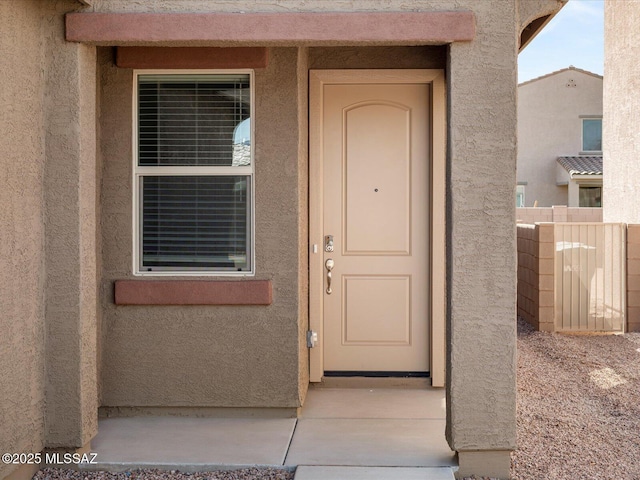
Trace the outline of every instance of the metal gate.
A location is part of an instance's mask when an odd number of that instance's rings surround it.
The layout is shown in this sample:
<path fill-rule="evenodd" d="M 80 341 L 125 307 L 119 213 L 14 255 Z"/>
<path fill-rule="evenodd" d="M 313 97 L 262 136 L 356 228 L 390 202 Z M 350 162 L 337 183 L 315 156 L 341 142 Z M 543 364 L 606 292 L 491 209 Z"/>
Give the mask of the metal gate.
<path fill-rule="evenodd" d="M 583 223 L 558 223 L 554 225 L 555 249 L 555 331 L 594 332 L 623 332 L 625 327 L 626 291 L 626 245 L 625 224 Z"/>

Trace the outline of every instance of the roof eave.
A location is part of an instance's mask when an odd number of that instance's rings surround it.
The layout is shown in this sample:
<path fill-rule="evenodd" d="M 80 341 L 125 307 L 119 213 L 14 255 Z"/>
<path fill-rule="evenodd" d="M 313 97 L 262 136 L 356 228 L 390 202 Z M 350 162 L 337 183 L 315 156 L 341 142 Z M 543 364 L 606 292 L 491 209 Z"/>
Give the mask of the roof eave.
<path fill-rule="evenodd" d="M 594 180 L 599 180 L 603 179 L 603 174 L 595 174 L 581 173 L 577 173 L 573 172 L 575 173 L 570 173 L 570 178 L 573 180 L 581 180 L 579 179 L 587 180 L 585 179 Z"/>
<path fill-rule="evenodd" d="M 519 53 L 523 51 L 540 32 L 555 16 L 559 12 L 555 12 L 555 13 L 539 18 L 530 23 L 523 31 L 520 37 L 521 41 L 519 49 Z"/>
<path fill-rule="evenodd" d="M 533 13 L 533 16 L 526 20 L 528 23 L 520 26 L 520 38 L 519 53 L 523 50 L 557 14 L 568 2 L 570 0 L 547 0 L 546 8 L 541 5 L 537 13 Z M 524 0 L 520 0 L 522 3 Z"/>

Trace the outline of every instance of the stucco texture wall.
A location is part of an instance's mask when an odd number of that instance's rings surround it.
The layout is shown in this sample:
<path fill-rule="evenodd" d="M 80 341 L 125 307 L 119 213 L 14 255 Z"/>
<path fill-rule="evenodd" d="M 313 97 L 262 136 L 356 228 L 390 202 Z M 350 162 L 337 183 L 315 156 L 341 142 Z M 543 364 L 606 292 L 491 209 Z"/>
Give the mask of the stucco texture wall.
<path fill-rule="evenodd" d="M 448 102 L 447 235 L 447 420 L 446 435 L 450 446 L 459 453 L 460 469 L 457 476 L 476 474 L 508 478 L 510 461 L 509 450 L 515 449 L 516 371 L 516 283 L 515 202 L 517 126 L 517 54 L 522 26 L 536 15 L 527 9 L 525 21 L 520 17 L 519 8 L 524 2 L 472 2 L 476 18 L 477 33 L 474 42 L 450 44 L 447 77 Z M 540 15 L 555 12 L 564 4 L 559 1 L 538 2 Z"/>
<path fill-rule="evenodd" d="M 0 194 L 0 246 L 3 265 L 0 281 L 2 339 L 0 343 L 0 374 L 3 380 L 0 392 L 0 451 L 5 452 L 38 452 L 44 447 L 82 447 L 97 432 L 96 357 L 96 300 L 95 107 L 95 48 L 64 42 L 64 14 L 79 7 L 75 0 L 47 2 L 25 0 L 18 2 L 0 2 L 0 77 L 2 108 L 2 136 L 0 140 L 2 187 Z M 13 467 L 0 466 L 0 477 Z"/>
<path fill-rule="evenodd" d="M 46 276 L 46 361 L 47 367 L 46 390 L 46 442 L 48 447 L 82 447 L 97 433 L 96 339 L 97 317 L 97 255 L 96 242 L 97 220 L 96 197 L 96 66 L 95 47 L 66 42 L 64 38 L 64 14 L 74 10 L 80 5 L 74 0 L 44 2 L 44 22 L 46 89 L 44 103 L 46 162 L 44 179 Z"/>
<path fill-rule="evenodd" d="M 640 2 L 629 0 L 606 0 L 605 5 L 605 55 L 604 80 L 603 161 L 606 166 L 603 178 L 603 217 L 605 222 L 640 223 L 640 202 L 637 201 L 639 188 L 640 163 L 638 159 L 640 155 L 640 61 Z"/>
<path fill-rule="evenodd" d="M 95 49 L 63 42 L 62 12 L 80 6 L 72 1 L 51 2 L 43 37 L 36 12 L 41 2 L 26 0 L 18 2 L 0 2 L 2 89 L 3 111 L 2 174 L 7 186 L 1 193 L 2 258 L 9 259 L 0 277 L 3 303 L 9 306 L 1 321 L 8 340 L 1 343 L 1 375 L 8 388 L 1 391 L 2 446 L 8 450 L 37 449 L 43 447 L 43 355 L 51 372 L 47 386 L 50 445 L 78 446 L 96 432 L 95 397 L 96 273 L 100 268 L 101 352 L 101 404 L 107 406 L 298 407 L 304 394 L 306 351 L 302 344 L 306 318 L 306 211 L 306 66 L 329 64 L 324 58 L 307 59 L 304 48 L 273 48 L 268 68 L 256 72 L 256 277 L 274 281 L 274 303 L 267 307 L 173 307 L 114 306 L 113 280 L 132 277 L 131 106 L 132 71 L 114 68 L 109 48 L 100 51 L 99 85 L 100 125 L 95 126 Z M 516 57 L 522 20 L 516 2 L 505 0 L 390 0 L 373 4 L 370 0 L 278 0 L 216 0 L 216 11 L 357 11 L 472 10 L 476 15 L 477 39 L 448 47 L 447 292 L 448 312 L 448 440 L 453 449 L 464 452 L 493 450 L 508 453 L 515 445 L 515 265 Z M 212 3 L 199 0 L 136 1 L 120 0 L 90 0 L 87 11 L 134 12 L 210 12 Z M 45 354 L 36 340 L 44 335 L 42 310 L 46 310 L 52 341 Z M 95 130 L 100 130 L 101 171 L 96 173 Z M 560 0 L 535 0 L 547 13 L 560 7 Z M 335 68 L 366 64 L 358 54 L 344 52 L 352 62 Z M 44 109 L 49 130 L 43 146 L 43 120 L 35 113 Z M 50 89 L 45 92 L 41 65 L 45 63 Z M 636 18 L 638 12 L 630 8 L 619 15 Z M 102 245 L 102 266 L 95 252 Z M 100 203 L 95 203 L 96 187 L 100 192 Z M 43 150 L 49 161 L 44 171 Z M 471 470 L 482 475 L 490 469 Z M 537 15 L 526 9 L 527 19 Z M 71 409 L 61 408 L 70 399 Z"/>
<path fill-rule="evenodd" d="M 0 103 L 2 107 L 0 112 L 0 195 L 0 303 L 2 311 L 0 320 L 0 452 L 39 452 L 44 446 L 44 273 L 43 185 L 44 154 L 43 123 L 44 76 L 42 69 L 43 53 L 41 11 L 41 2 L 37 0 L 26 0 L 19 2 L 0 2 Z M 17 466 L 0 464 L 0 478 L 10 473 Z"/>
<path fill-rule="evenodd" d="M 103 406 L 298 407 L 306 392 L 309 371 L 306 341 L 308 324 L 307 211 L 307 100 L 308 68 L 337 68 L 347 65 L 357 68 L 393 67 L 414 68 L 444 68 L 446 55 L 443 47 L 403 48 L 282 48 L 270 49 L 269 68 L 256 71 L 256 278 L 272 279 L 274 287 L 274 304 L 268 307 L 138 307 L 113 305 L 112 284 L 114 280 L 131 277 L 131 197 L 131 106 L 132 71 L 114 67 L 110 49 L 101 49 L 100 59 L 102 158 L 103 279 L 102 304 L 105 313 L 102 334 L 101 398 Z"/>
<path fill-rule="evenodd" d="M 515 246 L 516 86 L 519 21 L 515 2 L 473 2 L 477 28 L 474 42 L 450 44 L 447 75 L 448 105 L 447 233 L 447 301 L 448 305 L 447 354 L 447 438 L 452 449 L 459 451 L 493 450 L 506 451 L 515 448 L 515 350 L 516 250 Z M 461 475 L 480 472 L 465 469 L 474 462 L 470 457 L 461 457 Z M 500 476 L 508 470 L 508 453 L 501 456 Z"/>
<path fill-rule="evenodd" d="M 602 116 L 603 109 L 602 98 L 603 81 L 601 76 L 584 72 L 576 69 L 569 69 L 538 79 L 523 83 L 518 88 L 518 149 L 517 182 L 525 182 L 525 206 L 533 206 L 536 200 L 539 207 L 549 207 L 555 205 L 568 205 L 568 187 L 557 185 L 557 156 L 578 156 L 582 150 L 582 116 Z"/>
<path fill-rule="evenodd" d="M 101 296 L 104 315 L 102 334 L 102 406 L 258 407 L 299 407 L 306 388 L 298 390 L 308 371 L 305 348 L 301 348 L 302 330 L 306 331 L 306 303 L 299 298 L 306 293 L 300 271 L 306 271 L 306 243 L 301 251 L 306 222 L 306 159 L 305 155 L 306 121 L 298 105 L 299 87 L 306 93 L 306 79 L 298 70 L 298 50 L 294 48 L 271 49 L 268 68 L 256 70 L 255 141 L 255 224 L 256 278 L 273 280 L 274 300 L 271 306 L 114 306 L 112 289 L 113 281 L 132 277 L 132 229 L 131 152 L 133 71 L 113 66 L 110 50 L 102 50 L 100 55 L 101 155 L 103 160 L 102 207 L 103 278 Z"/>
<path fill-rule="evenodd" d="M 129 0 L 89 0 L 90 7 L 86 11 L 105 12 L 164 12 L 168 13 L 201 12 L 280 12 L 313 11 L 377 11 L 456 10 L 475 10 L 474 5 L 478 0 L 388 0 L 377 2 L 369 0 L 215 0 L 215 5 L 211 2 L 202 2 L 202 0 L 145 0 L 133 2 Z M 523 9 L 523 18 L 534 16 L 543 8 L 547 8 L 549 12 L 557 10 L 549 6 L 565 0 L 521 0 L 525 3 L 532 4 Z M 516 3 L 509 0 L 498 0 L 498 5 L 506 3 Z"/>
<path fill-rule="evenodd" d="M 318 47 L 309 49 L 309 69 L 340 69 L 344 68 L 365 69 L 383 68 L 396 69 L 444 69 L 446 65 L 446 48 L 441 46 L 423 46 L 419 47 Z"/>
<path fill-rule="evenodd" d="M 305 150 L 300 92 L 301 49 L 273 48 L 268 69 L 256 73 L 256 225 L 257 277 L 274 280 L 274 304 L 268 307 L 117 307 L 112 304 L 112 281 L 131 276 L 131 71 L 118 70 L 102 57 L 101 84 L 103 182 L 102 205 L 103 276 L 101 297 L 104 311 L 103 405 L 240 406 L 298 406 L 300 397 L 298 386 L 302 361 L 299 348 L 301 275 L 304 209 L 298 198 L 306 192 L 299 157 Z M 537 14 L 528 7 L 519 13 L 520 2 L 504 0 L 479 1 L 475 0 L 391 0 L 374 4 L 368 0 L 299 2 L 295 0 L 231 1 L 215 2 L 215 11 L 386 11 L 471 10 L 475 15 L 477 34 L 473 42 L 455 43 L 448 48 L 447 71 L 448 116 L 447 230 L 448 256 L 447 286 L 448 318 L 448 439 L 451 446 L 471 459 L 476 451 L 498 451 L 500 477 L 508 470 L 509 451 L 515 447 L 515 368 L 516 264 L 515 227 L 517 50 L 522 26 Z M 209 12 L 212 4 L 195 0 L 169 0 L 156 2 L 91 0 L 90 12 Z M 309 50 L 309 68 L 347 68 L 362 64 L 357 53 L 344 51 L 347 64 L 333 63 Z M 541 15 L 557 11 L 563 3 L 559 0 L 535 1 Z M 490 468 L 481 468 L 471 473 L 489 472 Z"/>

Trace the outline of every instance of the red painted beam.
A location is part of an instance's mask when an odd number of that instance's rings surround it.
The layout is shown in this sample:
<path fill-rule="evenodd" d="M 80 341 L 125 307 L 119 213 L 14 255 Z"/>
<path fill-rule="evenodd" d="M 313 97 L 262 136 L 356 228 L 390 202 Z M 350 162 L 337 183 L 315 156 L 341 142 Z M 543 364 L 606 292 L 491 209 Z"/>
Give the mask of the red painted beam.
<path fill-rule="evenodd" d="M 115 284 L 115 304 L 120 305 L 270 305 L 272 301 L 272 284 L 270 280 L 212 281 L 186 280 L 117 280 Z"/>
<path fill-rule="evenodd" d="M 264 47 L 242 47 L 232 48 L 210 47 L 117 47 L 116 60 L 116 66 L 124 68 L 157 69 L 228 69 L 251 68 L 266 68 L 268 61 L 268 49 Z"/>
<path fill-rule="evenodd" d="M 471 41 L 475 36 L 475 17 L 472 11 L 436 11 L 428 12 L 276 13 L 185 13 L 181 14 L 163 13 L 71 13 L 66 15 L 66 37 L 68 41 L 89 43 L 99 45 L 156 45 L 161 44 L 170 46 L 285 45 L 414 45 L 443 44 L 459 41 Z"/>

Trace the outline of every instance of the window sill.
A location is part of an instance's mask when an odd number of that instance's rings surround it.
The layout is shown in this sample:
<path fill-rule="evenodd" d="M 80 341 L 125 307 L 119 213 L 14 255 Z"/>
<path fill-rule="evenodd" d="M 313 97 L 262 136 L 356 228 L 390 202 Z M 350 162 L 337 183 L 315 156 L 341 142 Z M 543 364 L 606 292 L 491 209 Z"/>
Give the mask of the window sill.
<path fill-rule="evenodd" d="M 115 285 L 115 296 L 114 301 L 116 305 L 268 305 L 272 304 L 272 280 L 211 281 L 191 280 L 116 280 Z"/>

